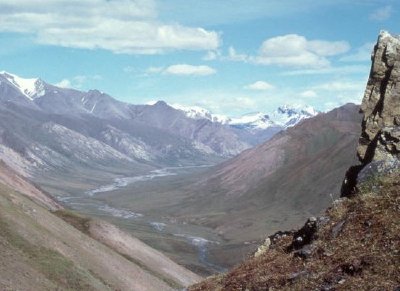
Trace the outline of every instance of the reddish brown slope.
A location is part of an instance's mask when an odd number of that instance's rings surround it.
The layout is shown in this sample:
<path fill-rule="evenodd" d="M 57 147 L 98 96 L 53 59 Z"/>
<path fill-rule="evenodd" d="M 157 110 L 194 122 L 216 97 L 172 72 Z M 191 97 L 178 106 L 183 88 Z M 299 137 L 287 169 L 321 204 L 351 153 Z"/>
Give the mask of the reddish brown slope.
<path fill-rule="evenodd" d="M 293 233 L 283 237 L 275 236 L 272 244 L 264 247 L 264 252 L 256 257 L 249 259 L 226 274 L 212 277 L 188 289 L 192 291 L 211 290 L 342 290 L 398 290 L 400 283 L 400 259 L 399 255 L 400 243 L 400 196 L 399 173 L 380 178 L 372 183 L 361 186 L 361 193 L 356 197 L 336 202 L 317 223 L 318 227 L 317 233 L 313 235 L 315 241 L 299 250 L 290 250 L 293 240 Z"/>
<path fill-rule="evenodd" d="M 0 160 L 0 183 L 4 184 L 14 190 L 26 195 L 27 196 L 44 206 L 50 210 L 55 210 L 62 209 L 62 206 L 59 204 L 52 198 L 34 185 L 25 178 L 17 173 L 12 169 L 6 165 L 3 161 Z"/>
<path fill-rule="evenodd" d="M 235 264 L 243 258 L 237 255 L 238 251 L 246 248 L 245 241 L 261 240 L 266 234 L 283 229 L 291 229 L 301 224 L 309 216 L 316 215 L 328 207 L 332 200 L 329 194 L 338 195 L 344 171 L 356 160 L 355 150 L 360 130 L 361 117 L 358 113 L 359 107 L 353 104 L 347 104 L 328 113 L 319 115 L 281 133 L 266 143 L 245 152 L 211 171 L 198 182 L 187 186 L 188 197 L 169 210 L 180 219 L 210 227 L 223 236 L 230 247 L 218 248 L 210 252 L 223 264 Z"/>

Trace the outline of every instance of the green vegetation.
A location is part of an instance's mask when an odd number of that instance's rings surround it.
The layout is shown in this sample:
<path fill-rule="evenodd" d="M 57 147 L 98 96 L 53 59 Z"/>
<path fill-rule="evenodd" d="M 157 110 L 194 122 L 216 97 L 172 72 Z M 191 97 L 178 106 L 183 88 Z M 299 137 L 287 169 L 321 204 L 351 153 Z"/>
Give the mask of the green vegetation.
<path fill-rule="evenodd" d="M 90 231 L 90 224 L 92 219 L 84 216 L 73 211 L 64 209 L 62 210 L 58 210 L 53 213 L 80 231 L 90 236 L 91 236 Z M 183 288 L 184 286 L 179 285 L 178 283 L 173 280 L 146 266 L 145 264 L 138 260 L 133 258 L 130 256 L 115 250 L 117 252 L 125 258 L 141 268 L 143 270 L 147 272 L 160 279 L 170 286 L 175 289 Z M 95 237 L 92 238 L 96 239 Z"/>
<path fill-rule="evenodd" d="M 23 256 L 27 258 L 30 265 L 41 273 L 52 282 L 58 286 L 63 288 L 63 290 L 94 290 L 89 283 L 92 280 L 91 275 L 74 265 L 73 262 L 69 260 L 56 251 L 32 244 L 13 230 L 4 219 L 0 215 L 0 237 L 13 247 L 22 252 Z"/>
<path fill-rule="evenodd" d="M 140 267 L 143 270 L 162 280 L 163 281 L 171 287 L 175 289 L 181 289 L 184 287 L 173 280 L 163 275 L 156 271 L 151 269 L 144 264 L 140 261 L 131 257 L 131 256 L 121 253 L 119 254 L 121 255 L 128 260 L 133 263 Z"/>

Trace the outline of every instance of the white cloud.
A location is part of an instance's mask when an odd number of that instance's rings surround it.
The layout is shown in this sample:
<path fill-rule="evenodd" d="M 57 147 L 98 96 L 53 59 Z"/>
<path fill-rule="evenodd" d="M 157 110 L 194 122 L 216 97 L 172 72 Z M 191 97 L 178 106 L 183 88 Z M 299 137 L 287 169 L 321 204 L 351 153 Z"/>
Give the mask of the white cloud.
<path fill-rule="evenodd" d="M 187 64 L 176 64 L 166 67 L 150 67 L 146 69 L 145 73 L 148 74 L 158 74 L 171 75 L 175 75 L 190 76 L 188 75 L 197 76 L 204 76 L 211 75 L 216 73 L 215 69 L 211 67 L 203 65 L 196 66 Z"/>
<path fill-rule="evenodd" d="M 152 67 L 154 66 L 150 67 L 146 70 L 146 74 L 147 73 L 151 74 L 158 73 L 162 72 L 164 68 L 162 67 Z"/>
<path fill-rule="evenodd" d="M 393 10 L 391 6 L 389 5 L 387 6 L 386 6 L 379 8 L 370 14 L 369 17 L 371 20 L 382 21 L 389 19 L 391 17 Z"/>
<path fill-rule="evenodd" d="M 363 62 L 370 61 L 371 59 L 371 54 L 373 50 L 374 44 L 369 42 L 356 49 L 355 52 L 344 56 L 340 58 L 340 61 L 347 62 Z"/>
<path fill-rule="evenodd" d="M 313 90 L 307 90 L 300 93 L 301 98 L 302 97 L 307 98 L 314 98 L 318 96 L 318 94 Z"/>
<path fill-rule="evenodd" d="M 288 34 L 271 38 L 264 41 L 259 51 L 259 56 L 251 57 L 251 61 L 258 64 L 267 65 L 273 65 L 317 69 L 326 68 L 330 66 L 330 62 L 327 57 L 333 56 L 345 53 L 350 49 L 350 45 L 344 41 L 307 40 L 305 37 L 295 34 Z"/>
<path fill-rule="evenodd" d="M 225 58 L 232 61 L 236 61 L 247 62 L 249 60 L 249 56 L 245 54 L 241 54 L 237 53 L 235 49 L 231 46 L 228 50 L 228 56 Z"/>
<path fill-rule="evenodd" d="M 72 86 L 71 81 L 67 79 L 62 79 L 61 81 L 55 84 L 55 86 L 63 88 L 71 88 Z"/>
<path fill-rule="evenodd" d="M 269 90 L 273 89 L 274 87 L 273 85 L 267 82 L 263 81 L 257 81 L 244 87 L 245 89 L 254 90 L 262 91 Z"/>
<path fill-rule="evenodd" d="M 203 60 L 208 60 L 206 61 L 213 60 L 225 60 L 239 62 L 249 62 L 250 58 L 251 58 L 248 54 L 238 53 L 234 47 L 230 46 L 228 49 L 227 55 L 221 54 L 223 53 L 219 50 L 213 51 L 209 51 L 203 58 Z"/>
<path fill-rule="evenodd" d="M 329 82 L 318 85 L 313 87 L 313 89 L 317 90 L 334 91 L 338 92 L 341 91 L 358 91 L 363 90 L 364 86 L 365 88 L 365 83 L 363 82 L 337 81 L 331 81 L 333 82 Z"/>
<path fill-rule="evenodd" d="M 103 78 L 99 75 L 93 75 L 89 76 L 85 75 L 77 75 L 70 79 L 65 78 L 54 85 L 63 88 L 73 88 L 80 89 L 87 83 L 93 81 L 98 81 L 102 79 Z"/>
<path fill-rule="evenodd" d="M 309 75 L 332 74 L 350 75 L 351 74 L 366 74 L 369 72 L 370 68 L 369 66 L 363 65 L 351 65 L 347 66 L 339 66 L 316 69 L 297 69 L 284 72 L 279 75 L 286 76 Z"/>
<path fill-rule="evenodd" d="M 225 91 L 224 93 L 217 93 L 211 94 L 207 96 L 203 95 L 198 96 L 192 99 L 197 100 L 196 105 L 207 109 L 214 113 L 227 115 L 238 115 L 242 114 L 246 112 L 250 112 L 259 109 L 260 103 L 256 98 L 252 98 L 248 96 L 234 96 L 232 92 L 228 97 Z M 212 98 L 209 97 L 212 96 Z"/>
<path fill-rule="evenodd" d="M 172 65 L 162 70 L 162 73 L 166 74 L 179 75 L 195 75 L 202 76 L 211 75 L 216 73 L 216 69 L 204 65 L 196 66 L 185 64 L 175 64 L 177 65 Z"/>
<path fill-rule="evenodd" d="M 218 48 L 221 42 L 219 34 L 213 31 L 209 31 L 198 27 L 188 27 L 177 24 L 162 23 L 157 18 L 155 0 L 89 0 L 85 1 L 75 0 L 42 0 L 39 5 L 33 1 L 20 0 L 14 1 L 0 2 L 0 31 L 26 33 L 35 35 L 36 41 L 42 44 L 87 49 L 105 49 L 116 53 L 141 54 L 153 54 L 173 50 L 214 50 Z"/>
<path fill-rule="evenodd" d="M 331 104 L 344 104 L 350 102 L 357 104 L 360 104 L 363 96 L 366 82 L 358 80 L 348 81 L 342 81 L 333 81 L 320 84 L 312 87 L 311 89 L 319 93 L 320 96 L 324 96 L 324 100 L 330 100 L 325 102 L 331 102 Z M 324 108 L 330 108 L 326 103 Z"/>
<path fill-rule="evenodd" d="M 206 61 L 210 61 L 218 59 L 221 55 L 221 52 L 218 50 L 214 51 L 208 51 L 206 55 L 205 56 L 204 55 L 202 59 Z"/>

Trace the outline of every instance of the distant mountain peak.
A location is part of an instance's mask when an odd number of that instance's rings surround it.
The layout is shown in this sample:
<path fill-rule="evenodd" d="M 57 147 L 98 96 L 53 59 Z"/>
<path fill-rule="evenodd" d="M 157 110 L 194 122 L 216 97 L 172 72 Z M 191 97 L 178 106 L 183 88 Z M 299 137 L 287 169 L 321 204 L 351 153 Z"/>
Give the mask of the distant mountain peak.
<path fill-rule="evenodd" d="M 106 94 L 102 91 L 100 91 L 96 89 L 92 89 L 88 91 L 88 94 L 102 95 Z"/>
<path fill-rule="evenodd" d="M 156 106 L 169 106 L 169 104 L 168 104 L 164 101 L 162 100 L 160 100 L 151 105 Z"/>
<path fill-rule="evenodd" d="M 260 112 L 254 112 L 252 113 L 248 113 L 241 116 L 237 118 L 232 118 L 232 119 L 229 124 L 235 127 L 242 127 L 247 128 L 251 130 L 261 130 L 266 129 L 275 125 L 274 123 L 267 114 Z"/>
<path fill-rule="evenodd" d="M 271 114 L 266 114 L 262 112 L 254 112 L 245 114 L 238 117 L 229 117 L 225 115 L 217 115 L 208 110 L 198 106 L 189 106 L 173 103 L 175 104 L 168 104 L 175 109 L 183 111 L 187 117 L 195 119 L 207 119 L 213 122 L 229 125 L 236 128 L 245 128 L 251 131 L 265 130 L 271 127 L 280 127 L 285 128 L 293 126 L 303 120 L 317 115 L 319 112 L 310 106 L 292 105 L 286 104 L 279 107 Z"/>
<path fill-rule="evenodd" d="M 29 99 L 34 100 L 35 98 L 42 97 L 45 93 L 45 83 L 39 78 L 23 78 L 13 74 L 4 71 L 0 71 L 0 76 L 4 78 L 5 79 L 25 96 Z"/>
<path fill-rule="evenodd" d="M 170 104 L 168 105 L 176 109 L 184 112 L 187 117 L 194 119 L 207 119 L 213 122 L 215 122 L 223 124 L 229 123 L 230 119 L 230 118 L 224 115 L 214 114 L 213 114 L 208 110 L 204 108 L 197 106 L 188 106 L 175 103 L 174 104 Z"/>
<path fill-rule="evenodd" d="M 282 113 L 298 113 L 300 112 L 305 114 L 314 115 L 318 114 L 319 112 L 314 109 L 313 107 L 309 106 L 298 105 L 292 104 L 285 104 L 281 106 L 276 109 Z"/>
<path fill-rule="evenodd" d="M 278 107 L 276 111 L 271 114 L 271 118 L 276 124 L 285 128 L 294 126 L 301 121 L 308 118 L 316 116 L 319 112 L 310 106 L 295 105 L 285 104 L 285 105 Z"/>

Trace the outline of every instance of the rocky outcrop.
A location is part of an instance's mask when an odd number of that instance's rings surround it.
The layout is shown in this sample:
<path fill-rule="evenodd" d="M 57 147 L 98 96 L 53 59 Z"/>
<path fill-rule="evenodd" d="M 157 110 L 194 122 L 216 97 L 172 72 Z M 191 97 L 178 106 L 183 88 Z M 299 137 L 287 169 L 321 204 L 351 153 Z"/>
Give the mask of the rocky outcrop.
<path fill-rule="evenodd" d="M 388 32 L 382 31 L 380 34 L 372 56 L 372 67 L 362 103 L 361 107 L 361 111 L 364 115 L 362 126 L 362 131 L 357 150 L 357 154 L 359 159 L 359 164 L 351 167 L 347 172 L 342 187 L 342 191 L 341 195 L 345 197 L 354 194 L 357 190 L 357 183 L 365 180 L 377 173 L 387 173 L 399 170 L 400 166 L 400 36 L 392 36 Z"/>

